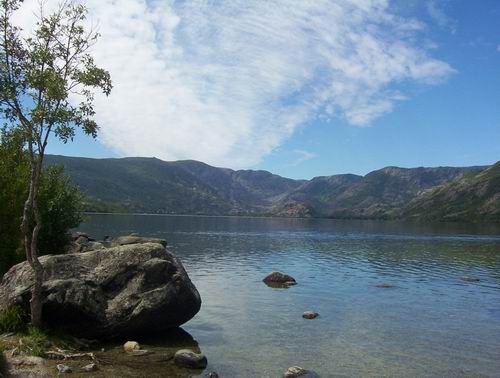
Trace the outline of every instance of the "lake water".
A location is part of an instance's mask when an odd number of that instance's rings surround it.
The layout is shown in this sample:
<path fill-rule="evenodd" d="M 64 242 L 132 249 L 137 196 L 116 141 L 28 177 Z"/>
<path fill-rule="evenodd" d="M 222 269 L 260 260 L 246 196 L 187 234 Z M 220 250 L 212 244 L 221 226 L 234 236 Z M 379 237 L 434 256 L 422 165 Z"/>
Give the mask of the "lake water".
<path fill-rule="evenodd" d="M 91 215 L 80 228 L 95 237 L 116 236 L 133 232 L 167 239 L 171 250 L 180 258 L 201 295 L 203 303 L 198 315 L 182 327 L 197 341 L 200 350 L 208 356 L 209 366 L 205 372 L 216 371 L 223 377 L 280 377 L 288 366 L 298 365 L 314 371 L 322 377 L 500 377 L 500 227 L 493 225 L 428 224 L 418 225 L 392 222 L 216 217 L 117 215 Z M 266 274 L 274 270 L 283 271 L 295 277 L 299 284 L 287 289 L 272 289 L 261 282 Z M 315 310 L 321 315 L 313 320 L 302 319 L 305 310 Z M 479 277 L 481 282 L 467 283 L 460 279 L 464 276 Z M 378 288 L 378 284 L 390 284 L 393 288 Z"/>

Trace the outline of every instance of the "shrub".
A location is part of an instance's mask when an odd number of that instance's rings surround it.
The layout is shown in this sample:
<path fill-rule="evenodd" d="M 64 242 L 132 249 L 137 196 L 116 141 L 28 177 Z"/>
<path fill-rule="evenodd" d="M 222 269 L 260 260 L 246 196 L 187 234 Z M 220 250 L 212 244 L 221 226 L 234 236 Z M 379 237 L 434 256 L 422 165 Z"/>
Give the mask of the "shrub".
<path fill-rule="evenodd" d="M 6 272 L 11 266 L 24 260 L 24 254 L 21 242 L 21 233 L 20 226 L 24 203 L 27 197 L 27 191 L 30 171 L 22 136 L 17 133 L 0 130 L 0 262 L 0 276 Z M 40 255 L 63 253 L 65 245 L 69 242 L 67 234 L 70 229 L 76 227 L 82 221 L 81 214 L 83 195 L 69 180 L 64 174 L 62 166 L 44 168 L 42 173 L 39 197 L 40 211 L 43 225 L 39 236 L 38 251 Z"/>
<path fill-rule="evenodd" d="M 27 315 L 23 308 L 17 305 L 9 308 L 5 310 L 0 313 L 0 333 L 12 332 L 16 333 L 24 331 L 28 320 Z"/>

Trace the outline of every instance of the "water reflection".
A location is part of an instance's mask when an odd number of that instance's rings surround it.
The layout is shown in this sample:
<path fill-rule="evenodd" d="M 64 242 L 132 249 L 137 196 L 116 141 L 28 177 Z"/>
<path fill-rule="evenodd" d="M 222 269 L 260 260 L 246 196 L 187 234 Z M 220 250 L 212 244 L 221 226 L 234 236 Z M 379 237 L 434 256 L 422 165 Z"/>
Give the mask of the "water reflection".
<path fill-rule="evenodd" d="M 500 231 L 499 225 L 411 224 L 392 222 L 205 217 L 121 216 L 91 216 L 82 229 L 97 237 L 135 232 L 168 239 L 171 250 L 179 256 L 200 292 L 203 300 L 202 311 L 184 327 L 196 337 L 209 361 L 209 369 L 231 377 L 279 377 L 287 367 L 297 365 L 316 371 L 321 377 L 342 376 L 497 376 L 500 369 Z M 297 279 L 298 284 L 287 290 L 276 290 L 263 285 L 262 278 L 272 270 L 284 271 Z M 312 323 L 302 319 L 302 313 L 312 308 L 322 315 Z M 463 282 L 463 276 L 479 277 L 479 282 Z M 389 289 L 376 287 L 383 284 L 393 286 Z"/>

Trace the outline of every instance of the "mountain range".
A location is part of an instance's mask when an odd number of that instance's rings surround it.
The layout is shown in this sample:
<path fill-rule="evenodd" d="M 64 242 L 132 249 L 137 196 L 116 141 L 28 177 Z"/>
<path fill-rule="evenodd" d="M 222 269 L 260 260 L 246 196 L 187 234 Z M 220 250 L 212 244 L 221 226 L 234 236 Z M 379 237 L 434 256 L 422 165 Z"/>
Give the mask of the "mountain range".
<path fill-rule="evenodd" d="M 46 165 L 62 164 L 74 183 L 87 195 L 85 211 L 169 214 L 238 215 L 295 217 L 315 217 L 369 219 L 415 219 L 443 221 L 500 221 L 500 162 L 490 166 L 418 168 L 388 167 L 371 172 L 364 176 L 349 174 L 316 177 L 310 180 L 297 180 L 286 178 L 262 170 L 236 170 L 214 167 L 201 162 L 189 160 L 168 162 L 153 158 L 133 158 L 97 159 L 48 155 L 46 159 Z"/>

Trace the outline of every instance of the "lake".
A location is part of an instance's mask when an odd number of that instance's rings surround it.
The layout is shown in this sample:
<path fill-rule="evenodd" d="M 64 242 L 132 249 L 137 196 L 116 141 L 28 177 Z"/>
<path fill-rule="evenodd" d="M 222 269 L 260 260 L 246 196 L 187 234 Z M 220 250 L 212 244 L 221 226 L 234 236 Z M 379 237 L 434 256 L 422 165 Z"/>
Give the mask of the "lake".
<path fill-rule="evenodd" d="M 196 341 L 210 363 L 205 372 L 217 371 L 221 377 L 280 377 L 289 366 L 298 365 L 314 371 L 321 377 L 500 377 L 500 225 L 412 224 L 394 222 L 303 219 L 132 215 L 89 215 L 79 229 L 96 238 L 133 233 L 167 239 L 170 250 L 180 258 L 201 295 L 203 303 L 199 314 L 183 327 Z M 298 284 L 287 289 L 275 289 L 266 286 L 261 280 L 272 270 L 279 270 L 294 276 Z M 308 310 L 316 311 L 321 315 L 313 320 L 302 319 L 302 313 Z M 462 281 L 463 276 L 479 277 L 480 282 L 471 283 Z M 379 284 L 388 284 L 391 288 L 379 288 Z"/>

